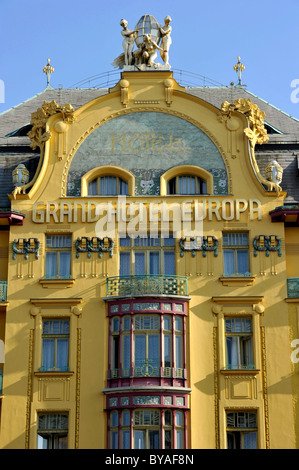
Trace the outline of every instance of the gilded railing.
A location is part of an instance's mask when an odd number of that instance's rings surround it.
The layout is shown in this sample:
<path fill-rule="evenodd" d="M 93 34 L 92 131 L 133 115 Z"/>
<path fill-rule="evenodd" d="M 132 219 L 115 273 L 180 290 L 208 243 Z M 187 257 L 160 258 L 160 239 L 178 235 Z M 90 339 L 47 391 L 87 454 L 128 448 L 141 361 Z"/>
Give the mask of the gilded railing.
<path fill-rule="evenodd" d="M 7 281 L 0 281 L 0 301 L 3 302 L 7 300 Z"/>
<path fill-rule="evenodd" d="M 131 275 L 127 276 L 119 276 L 107 278 L 107 297 L 120 296 L 149 295 L 159 294 L 162 295 L 167 295 L 188 296 L 188 291 L 187 278 L 183 276 L 167 275 Z"/>
<path fill-rule="evenodd" d="M 299 297 L 299 277 L 289 277 L 291 278 L 287 278 L 287 292 L 288 298 L 295 298 Z"/>

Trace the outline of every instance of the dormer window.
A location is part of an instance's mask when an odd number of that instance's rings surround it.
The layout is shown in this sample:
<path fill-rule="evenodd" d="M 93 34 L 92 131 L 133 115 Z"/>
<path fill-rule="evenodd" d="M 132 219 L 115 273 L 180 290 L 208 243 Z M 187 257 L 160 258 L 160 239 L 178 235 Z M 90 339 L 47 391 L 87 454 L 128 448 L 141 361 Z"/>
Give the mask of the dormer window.
<path fill-rule="evenodd" d="M 167 195 L 173 195 L 177 194 L 180 195 L 192 195 L 207 194 L 207 184 L 205 180 L 197 176 L 189 175 L 179 175 L 169 180 L 167 184 Z"/>
<path fill-rule="evenodd" d="M 88 187 L 88 194 L 93 196 L 98 195 L 105 196 L 128 195 L 128 182 L 118 177 L 110 175 L 102 176 L 96 178 L 89 182 Z"/>

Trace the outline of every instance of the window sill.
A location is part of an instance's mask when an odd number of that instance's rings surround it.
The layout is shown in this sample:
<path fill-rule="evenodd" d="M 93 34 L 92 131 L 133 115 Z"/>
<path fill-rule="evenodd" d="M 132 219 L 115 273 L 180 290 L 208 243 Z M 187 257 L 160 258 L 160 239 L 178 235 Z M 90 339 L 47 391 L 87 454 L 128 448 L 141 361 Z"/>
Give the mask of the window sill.
<path fill-rule="evenodd" d="M 63 371 L 55 370 L 57 371 L 50 370 L 52 371 L 36 371 L 34 372 L 34 376 L 39 377 L 51 377 L 55 376 L 64 377 L 69 377 L 75 374 L 74 373 L 73 371 Z"/>
<path fill-rule="evenodd" d="M 255 276 L 223 276 L 219 278 L 220 282 L 225 286 L 230 286 L 234 287 L 239 286 L 252 286 L 255 281 Z"/>
<path fill-rule="evenodd" d="M 75 279 L 60 279 L 62 278 L 56 279 L 45 279 L 43 278 L 39 280 L 39 281 L 43 288 L 52 288 L 56 289 L 59 288 L 68 288 L 72 287 L 75 282 Z"/>
<path fill-rule="evenodd" d="M 222 374 L 229 375 L 255 375 L 259 373 L 260 371 L 260 369 L 251 369 L 242 368 L 238 369 L 220 369 L 220 373 Z"/>

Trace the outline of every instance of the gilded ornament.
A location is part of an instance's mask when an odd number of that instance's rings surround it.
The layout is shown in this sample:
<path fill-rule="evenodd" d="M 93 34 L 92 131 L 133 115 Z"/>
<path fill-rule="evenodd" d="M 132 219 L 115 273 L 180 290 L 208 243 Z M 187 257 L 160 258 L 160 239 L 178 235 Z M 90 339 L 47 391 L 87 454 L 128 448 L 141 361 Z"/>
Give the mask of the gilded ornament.
<path fill-rule="evenodd" d="M 254 169 L 261 183 L 270 191 L 276 190 L 277 194 L 282 190 L 278 183 L 278 182 L 266 180 L 261 174 L 255 157 L 255 153 L 254 149 L 256 144 L 265 144 L 270 140 L 264 125 L 265 113 L 259 109 L 259 108 L 256 104 L 252 103 L 250 99 L 241 98 L 236 100 L 232 104 L 227 101 L 223 102 L 221 106 L 221 111 L 218 116 L 218 120 L 227 124 L 228 120 L 232 119 L 232 112 L 236 111 L 242 113 L 247 118 L 249 126 L 244 129 L 244 133 L 247 137 L 250 143 L 251 151 L 251 158 Z"/>

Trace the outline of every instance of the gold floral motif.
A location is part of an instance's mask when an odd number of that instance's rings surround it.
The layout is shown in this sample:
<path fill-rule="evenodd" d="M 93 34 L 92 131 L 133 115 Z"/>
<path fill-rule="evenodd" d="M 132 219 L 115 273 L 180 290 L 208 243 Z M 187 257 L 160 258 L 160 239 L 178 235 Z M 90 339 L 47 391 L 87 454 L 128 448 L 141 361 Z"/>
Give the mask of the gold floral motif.
<path fill-rule="evenodd" d="M 225 123 L 231 119 L 231 114 L 236 111 L 241 113 L 246 116 L 249 125 L 250 126 L 244 129 L 244 133 L 249 140 L 251 148 L 251 158 L 254 169 L 261 183 L 270 191 L 276 190 L 277 194 L 282 190 L 278 183 L 266 180 L 261 174 L 255 157 L 254 149 L 256 144 L 263 144 L 268 142 L 269 138 L 267 131 L 264 125 L 265 113 L 259 109 L 260 108 L 249 99 L 239 98 L 232 103 L 232 104 L 227 101 L 223 102 L 221 106 L 221 112 L 218 116 L 218 120 Z"/>

